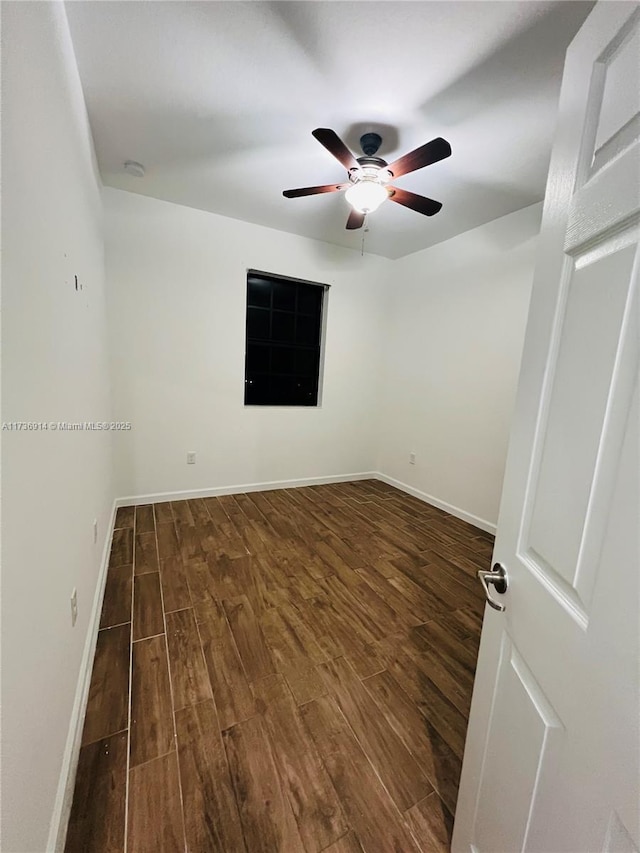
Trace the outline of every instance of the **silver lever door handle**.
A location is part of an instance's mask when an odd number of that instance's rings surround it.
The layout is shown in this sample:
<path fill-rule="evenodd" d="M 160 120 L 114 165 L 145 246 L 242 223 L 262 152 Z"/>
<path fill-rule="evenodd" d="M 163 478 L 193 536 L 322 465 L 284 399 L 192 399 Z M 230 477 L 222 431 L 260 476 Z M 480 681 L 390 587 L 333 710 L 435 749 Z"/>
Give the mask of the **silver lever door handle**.
<path fill-rule="evenodd" d="M 505 612 L 505 605 L 498 602 L 493 599 L 490 591 L 489 584 L 493 585 L 497 593 L 503 594 L 507 591 L 508 585 L 508 576 L 505 567 L 499 563 L 495 563 L 491 571 L 479 570 L 477 574 L 484 589 L 487 601 L 491 607 L 501 612 Z"/>

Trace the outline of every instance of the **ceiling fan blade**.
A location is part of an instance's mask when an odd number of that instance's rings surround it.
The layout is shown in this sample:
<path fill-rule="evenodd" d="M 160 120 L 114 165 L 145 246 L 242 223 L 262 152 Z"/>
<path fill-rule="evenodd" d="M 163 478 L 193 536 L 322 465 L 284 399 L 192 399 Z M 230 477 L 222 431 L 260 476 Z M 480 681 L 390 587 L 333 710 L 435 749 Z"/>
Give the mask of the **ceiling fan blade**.
<path fill-rule="evenodd" d="M 351 152 L 333 130 L 325 128 L 319 128 L 312 131 L 312 135 L 348 170 L 355 168 L 359 168 L 359 164 Z"/>
<path fill-rule="evenodd" d="M 300 188 L 283 191 L 283 195 L 288 198 L 295 198 L 317 194 L 334 192 L 344 190 L 349 186 L 349 182 L 337 185 L 335 184 Z"/>
<path fill-rule="evenodd" d="M 389 193 L 389 199 L 424 215 L 428 216 L 432 216 L 439 212 L 442 207 L 442 203 L 426 197 L 398 188 L 392 187 Z"/>
<path fill-rule="evenodd" d="M 349 215 L 346 225 L 346 230 L 355 230 L 361 228 L 364 222 L 365 218 L 365 214 L 355 210 L 352 210 Z"/>
<path fill-rule="evenodd" d="M 451 156 L 451 147 L 449 143 L 442 138 L 439 137 L 434 139 L 422 146 L 406 154 L 386 167 L 392 174 L 395 179 L 403 175 L 417 170 Z"/>

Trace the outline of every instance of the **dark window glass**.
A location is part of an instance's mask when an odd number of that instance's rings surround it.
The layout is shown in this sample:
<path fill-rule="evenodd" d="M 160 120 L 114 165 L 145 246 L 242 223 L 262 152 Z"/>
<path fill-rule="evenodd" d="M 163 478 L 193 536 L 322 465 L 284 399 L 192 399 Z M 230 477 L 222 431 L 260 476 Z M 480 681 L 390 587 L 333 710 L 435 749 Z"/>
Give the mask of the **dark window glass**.
<path fill-rule="evenodd" d="M 291 376 L 272 374 L 270 378 L 271 404 L 280 405 L 291 404 L 294 398 L 295 388 L 295 377 Z"/>
<path fill-rule="evenodd" d="M 313 347 L 317 345 L 319 340 L 319 327 L 312 316 L 301 315 L 297 317 L 296 336 L 296 342 L 302 345 Z"/>
<path fill-rule="evenodd" d="M 296 377 L 296 387 L 295 391 L 297 400 L 299 405 L 311 405 L 310 400 L 317 399 L 317 380 L 313 377 Z"/>
<path fill-rule="evenodd" d="M 290 344 L 294 339 L 295 333 L 295 314 L 291 313 L 286 313 L 274 310 L 272 313 L 272 340 Z"/>
<path fill-rule="evenodd" d="M 308 377 L 316 375 L 317 377 L 318 365 L 317 352 L 314 350 L 300 348 L 295 351 L 295 373 Z"/>
<path fill-rule="evenodd" d="M 250 404 L 267 404 L 269 401 L 269 376 L 265 374 L 253 374 L 245 380 L 245 403 Z"/>
<path fill-rule="evenodd" d="M 248 344 L 246 354 L 246 371 L 251 373 L 260 372 L 266 364 L 268 372 L 269 360 L 269 347 L 263 344 Z"/>
<path fill-rule="evenodd" d="M 256 277 L 248 282 L 248 304 L 254 306 L 271 308 L 271 285 L 267 280 Z"/>
<path fill-rule="evenodd" d="M 322 286 L 249 272 L 247 280 L 247 304 L 245 382 L 245 405 L 289 405 L 316 406 L 318 397 L 322 308 L 324 291 Z"/>
<path fill-rule="evenodd" d="M 322 295 L 322 289 L 318 287 L 310 287 L 299 291 L 298 296 L 298 312 L 315 315 L 320 307 Z"/>
<path fill-rule="evenodd" d="M 295 370 L 296 354 L 296 349 L 288 346 L 276 346 L 272 350 L 271 370 L 276 373 L 287 374 L 293 374 Z"/>
<path fill-rule="evenodd" d="M 269 339 L 270 333 L 270 324 L 271 314 L 268 309 L 249 307 L 247 314 L 247 335 L 249 340 L 258 341 L 265 341 Z"/>
<path fill-rule="evenodd" d="M 277 281 L 273 283 L 273 308 L 295 311 L 296 305 L 296 293 L 297 287 L 294 283 L 282 281 Z"/>

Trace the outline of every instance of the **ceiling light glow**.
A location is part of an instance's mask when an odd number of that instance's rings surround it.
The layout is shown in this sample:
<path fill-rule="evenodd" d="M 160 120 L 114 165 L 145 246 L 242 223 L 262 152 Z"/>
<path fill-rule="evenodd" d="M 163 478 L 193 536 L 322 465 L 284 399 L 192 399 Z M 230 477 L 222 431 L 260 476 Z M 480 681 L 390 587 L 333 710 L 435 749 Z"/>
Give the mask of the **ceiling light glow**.
<path fill-rule="evenodd" d="M 388 197 L 388 190 L 376 179 L 364 177 L 347 189 L 345 196 L 348 202 L 356 211 L 366 214 L 375 211 Z"/>

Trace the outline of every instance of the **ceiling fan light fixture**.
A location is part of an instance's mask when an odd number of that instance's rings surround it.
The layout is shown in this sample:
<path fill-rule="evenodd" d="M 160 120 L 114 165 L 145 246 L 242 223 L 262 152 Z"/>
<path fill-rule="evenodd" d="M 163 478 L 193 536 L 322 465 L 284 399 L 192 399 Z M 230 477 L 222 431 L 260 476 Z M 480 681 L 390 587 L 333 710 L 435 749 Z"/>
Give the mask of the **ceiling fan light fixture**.
<path fill-rule="evenodd" d="M 451 155 L 451 147 L 447 141 L 439 137 L 399 158 L 389 165 L 382 158 L 375 156 L 381 141 L 380 135 L 371 132 L 362 136 L 360 141 L 365 156 L 356 158 L 334 131 L 328 128 L 317 128 L 311 133 L 342 165 L 347 171 L 348 183 L 324 185 L 285 190 L 283 194 L 287 199 L 346 190 L 345 196 L 352 209 L 346 224 L 346 230 L 356 230 L 362 227 L 366 220 L 366 215 L 378 209 L 386 199 L 426 216 L 433 216 L 443 207 L 441 202 L 388 185 L 394 179 L 442 160 Z"/>
<path fill-rule="evenodd" d="M 347 189 L 345 196 L 349 204 L 357 211 L 364 214 L 370 213 L 378 209 L 383 202 L 389 197 L 387 189 L 377 179 L 367 178 L 366 177 L 359 180 Z"/>

